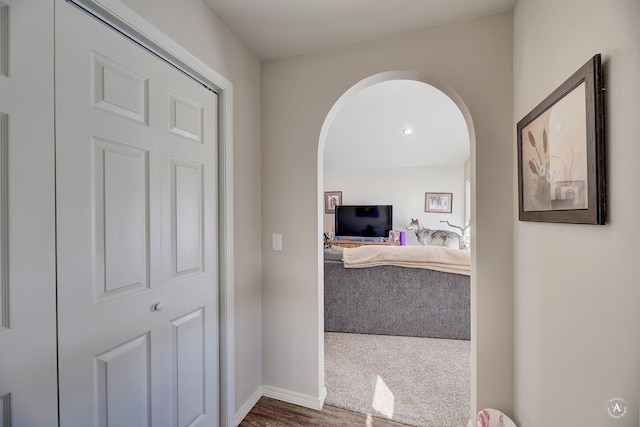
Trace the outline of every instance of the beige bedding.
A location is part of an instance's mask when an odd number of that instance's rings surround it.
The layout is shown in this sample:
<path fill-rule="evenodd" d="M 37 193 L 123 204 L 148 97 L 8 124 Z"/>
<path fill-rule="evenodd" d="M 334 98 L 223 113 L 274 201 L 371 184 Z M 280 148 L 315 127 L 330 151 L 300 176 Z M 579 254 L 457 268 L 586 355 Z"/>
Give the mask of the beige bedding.
<path fill-rule="evenodd" d="M 344 248 L 343 253 L 344 268 L 362 268 L 375 266 L 392 265 L 404 267 L 430 269 L 445 272 L 467 275 L 471 274 L 470 251 L 454 249 L 437 246 L 400 246 L 367 245 L 354 248 Z"/>

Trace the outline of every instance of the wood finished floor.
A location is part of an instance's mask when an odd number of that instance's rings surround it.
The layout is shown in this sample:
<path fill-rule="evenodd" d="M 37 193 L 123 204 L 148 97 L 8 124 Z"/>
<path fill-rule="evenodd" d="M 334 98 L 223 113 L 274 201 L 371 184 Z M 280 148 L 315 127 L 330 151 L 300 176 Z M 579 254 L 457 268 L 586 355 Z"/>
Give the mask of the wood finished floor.
<path fill-rule="evenodd" d="M 272 427 L 303 427 L 312 426 L 335 427 L 408 427 L 403 424 L 341 409 L 325 405 L 321 412 L 265 397 L 262 397 L 238 426 L 241 427 L 267 426 Z"/>

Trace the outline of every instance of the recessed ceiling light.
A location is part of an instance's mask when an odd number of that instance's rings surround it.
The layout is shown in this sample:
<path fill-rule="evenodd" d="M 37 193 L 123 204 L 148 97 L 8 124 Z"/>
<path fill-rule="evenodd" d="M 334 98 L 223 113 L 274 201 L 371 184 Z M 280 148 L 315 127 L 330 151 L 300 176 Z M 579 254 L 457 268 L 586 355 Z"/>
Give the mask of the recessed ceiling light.
<path fill-rule="evenodd" d="M 408 135 L 414 134 L 413 133 L 413 129 L 409 128 L 406 128 L 403 130 L 403 134 Z"/>

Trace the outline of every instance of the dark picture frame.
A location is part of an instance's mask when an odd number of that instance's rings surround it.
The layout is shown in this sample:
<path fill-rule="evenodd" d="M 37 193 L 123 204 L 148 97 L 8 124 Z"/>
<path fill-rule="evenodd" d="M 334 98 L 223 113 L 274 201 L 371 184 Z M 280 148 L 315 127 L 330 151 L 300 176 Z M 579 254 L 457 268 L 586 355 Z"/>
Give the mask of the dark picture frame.
<path fill-rule="evenodd" d="M 335 207 L 341 205 L 342 205 L 342 191 L 329 191 L 324 193 L 324 197 L 325 213 L 330 214 L 335 213 Z"/>
<path fill-rule="evenodd" d="M 434 193 L 426 192 L 425 195 L 425 212 L 448 213 L 452 213 L 452 203 L 453 193 Z"/>
<path fill-rule="evenodd" d="M 592 58 L 521 120 L 517 124 L 517 143 L 519 220 L 544 222 L 586 224 L 604 224 L 606 203 L 605 166 L 604 103 L 601 55 L 597 54 Z"/>

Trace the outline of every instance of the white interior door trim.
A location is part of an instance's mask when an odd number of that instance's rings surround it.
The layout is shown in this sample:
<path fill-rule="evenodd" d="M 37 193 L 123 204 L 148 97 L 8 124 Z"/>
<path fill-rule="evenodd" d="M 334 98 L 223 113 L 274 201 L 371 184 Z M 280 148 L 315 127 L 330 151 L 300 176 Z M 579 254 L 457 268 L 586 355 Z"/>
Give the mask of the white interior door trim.
<path fill-rule="evenodd" d="M 218 93 L 219 105 L 219 144 L 218 149 L 219 167 L 219 255 L 220 293 L 219 297 L 220 329 L 220 426 L 235 427 L 234 309 L 233 289 L 234 285 L 233 226 L 233 92 L 232 83 L 210 68 L 170 38 L 118 0 L 68 0 L 108 24 L 164 60 L 201 83 Z"/>

